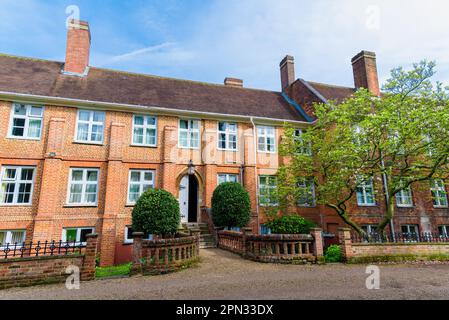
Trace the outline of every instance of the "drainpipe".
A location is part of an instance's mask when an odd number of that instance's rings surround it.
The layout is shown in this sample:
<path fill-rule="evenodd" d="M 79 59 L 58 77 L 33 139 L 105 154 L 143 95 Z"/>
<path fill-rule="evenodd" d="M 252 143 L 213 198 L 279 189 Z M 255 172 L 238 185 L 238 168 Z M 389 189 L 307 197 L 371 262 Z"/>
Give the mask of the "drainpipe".
<path fill-rule="evenodd" d="M 389 204 L 388 184 L 387 178 L 385 173 L 382 173 L 383 186 L 385 191 L 385 196 L 386 206 L 390 205 Z M 393 218 L 390 221 L 390 232 L 393 242 L 395 241 L 395 238 Z M 381 156 L 381 163 L 382 167 L 386 167 L 384 165 L 384 161 L 382 155 Z"/>
<path fill-rule="evenodd" d="M 257 223 L 257 232 L 259 232 L 260 228 L 259 209 L 259 197 L 258 192 L 259 188 L 258 184 L 257 165 L 257 146 L 256 129 L 256 125 L 255 125 L 253 117 L 251 117 L 250 120 L 252 124 L 253 128 L 253 142 L 254 150 L 255 170 L 255 176 L 256 196 L 256 203 Z"/>

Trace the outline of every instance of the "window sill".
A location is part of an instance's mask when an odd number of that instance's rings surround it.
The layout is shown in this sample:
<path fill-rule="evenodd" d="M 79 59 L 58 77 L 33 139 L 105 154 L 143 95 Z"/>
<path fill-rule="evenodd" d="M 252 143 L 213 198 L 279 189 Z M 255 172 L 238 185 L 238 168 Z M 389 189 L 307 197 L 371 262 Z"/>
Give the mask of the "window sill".
<path fill-rule="evenodd" d="M 200 149 L 198 146 L 197 148 L 191 147 L 184 147 L 178 146 L 179 149 L 192 150 L 200 150 Z"/>
<path fill-rule="evenodd" d="M 397 208 L 415 208 L 415 206 L 413 205 L 397 205 Z"/>
<path fill-rule="evenodd" d="M 97 208 L 98 206 L 98 204 L 66 204 L 62 207 L 65 208 Z"/>
<path fill-rule="evenodd" d="M 104 143 L 102 142 L 97 142 L 99 143 L 94 142 L 80 141 L 78 141 L 74 140 L 73 143 L 74 144 L 86 145 L 99 146 L 104 146 Z"/>
<path fill-rule="evenodd" d="M 448 209 L 449 207 L 449 206 L 434 206 L 435 209 Z"/>
<path fill-rule="evenodd" d="M 377 204 L 356 204 L 360 207 L 377 207 Z"/>
<path fill-rule="evenodd" d="M 227 149 L 217 148 L 218 151 L 227 152 L 238 152 L 238 149 Z"/>
<path fill-rule="evenodd" d="M 125 207 L 135 207 L 136 204 L 134 203 L 135 204 L 131 203 L 127 203 L 126 205 L 125 203 Z"/>
<path fill-rule="evenodd" d="M 39 138 L 33 138 L 19 137 L 11 136 L 7 136 L 7 139 L 17 140 L 28 141 L 41 141 L 41 140 L 40 136 Z"/>
<path fill-rule="evenodd" d="M 0 207 L 26 207 L 28 208 L 34 206 L 31 204 L 0 204 Z"/>
<path fill-rule="evenodd" d="M 156 145 L 143 145 L 135 144 L 131 144 L 130 147 L 143 148 L 158 148 L 158 146 Z"/>
<path fill-rule="evenodd" d="M 275 151 L 272 152 L 268 151 L 262 151 L 258 150 L 257 152 L 259 153 L 266 154 L 277 154 L 277 152 Z"/>

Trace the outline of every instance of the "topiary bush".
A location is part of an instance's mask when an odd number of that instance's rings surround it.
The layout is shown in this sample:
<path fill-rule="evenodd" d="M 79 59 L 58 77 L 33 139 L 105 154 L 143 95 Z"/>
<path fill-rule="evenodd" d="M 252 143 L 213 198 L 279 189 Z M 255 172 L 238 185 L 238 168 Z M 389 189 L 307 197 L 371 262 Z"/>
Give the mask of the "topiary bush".
<path fill-rule="evenodd" d="M 149 189 L 139 198 L 132 212 L 132 227 L 134 231 L 146 234 L 153 234 L 165 237 L 171 235 L 175 235 L 180 223 L 180 210 L 178 201 L 172 194 L 162 189 Z"/>
<path fill-rule="evenodd" d="M 335 244 L 328 247 L 325 253 L 325 261 L 328 262 L 341 262 L 342 260 L 342 255 L 341 248 L 339 245 L 335 245 Z"/>
<path fill-rule="evenodd" d="M 248 193 L 241 184 L 233 182 L 227 182 L 219 185 L 214 191 L 212 199 L 212 217 L 214 225 L 218 227 L 244 227 L 250 222 L 251 209 L 250 198 Z"/>
<path fill-rule="evenodd" d="M 314 223 L 298 215 L 288 214 L 290 215 L 284 215 L 273 219 L 263 224 L 267 227 L 271 229 L 271 233 L 276 234 L 308 234 L 311 228 L 315 227 Z"/>

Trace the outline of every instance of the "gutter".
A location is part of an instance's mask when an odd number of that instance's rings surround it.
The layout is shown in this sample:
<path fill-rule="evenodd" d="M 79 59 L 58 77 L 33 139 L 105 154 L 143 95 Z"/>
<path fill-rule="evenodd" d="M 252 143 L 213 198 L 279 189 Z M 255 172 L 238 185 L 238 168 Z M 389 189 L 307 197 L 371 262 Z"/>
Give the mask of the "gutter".
<path fill-rule="evenodd" d="M 315 120 L 310 117 L 304 110 L 300 105 L 293 100 L 289 98 L 287 94 L 284 92 L 281 93 L 281 94 L 283 98 L 284 98 L 286 102 L 295 107 L 296 110 L 306 119 L 307 123 L 313 123 Z"/>
<path fill-rule="evenodd" d="M 258 124 L 273 124 L 282 125 L 285 123 L 290 123 L 295 125 L 304 127 L 310 124 L 309 122 L 263 117 L 259 117 L 240 115 L 234 115 L 211 112 L 203 112 L 180 109 L 166 108 L 162 107 L 126 104 L 115 103 L 96 101 L 77 99 L 27 94 L 0 91 L 0 100 L 4 100 L 13 102 L 35 104 L 35 103 L 59 106 L 72 107 L 100 108 L 103 110 L 143 112 L 151 112 L 155 114 L 172 115 L 181 115 L 191 117 L 200 117 L 204 119 L 215 119 L 232 120 L 242 122 L 250 122 L 255 120 Z"/>

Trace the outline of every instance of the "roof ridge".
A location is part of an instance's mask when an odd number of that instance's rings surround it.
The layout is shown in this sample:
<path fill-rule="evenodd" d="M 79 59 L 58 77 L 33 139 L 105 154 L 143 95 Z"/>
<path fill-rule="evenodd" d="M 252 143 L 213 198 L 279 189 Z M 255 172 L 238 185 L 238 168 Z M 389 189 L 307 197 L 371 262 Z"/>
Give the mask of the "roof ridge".
<path fill-rule="evenodd" d="M 225 84 L 207 82 L 203 81 L 186 79 L 182 79 L 171 77 L 154 75 L 129 71 L 119 70 L 107 68 L 90 67 L 91 70 L 99 70 L 129 75 L 142 77 L 155 78 L 165 80 L 171 80 L 175 81 L 192 83 L 209 86 L 223 87 L 226 88 L 242 90 L 249 90 L 267 92 L 281 94 L 281 92 L 272 90 L 255 88 L 241 87 L 234 87 L 223 85 Z"/>
<path fill-rule="evenodd" d="M 312 81 L 307 80 L 303 80 L 312 85 L 314 85 L 313 84 L 326 86 L 331 87 L 347 89 L 355 90 L 355 88 L 353 87 L 344 86 L 340 85 L 336 85 L 324 83 Z"/>
<path fill-rule="evenodd" d="M 171 80 L 175 81 L 192 83 L 201 85 L 221 87 L 240 90 L 248 90 L 264 92 L 275 93 L 280 95 L 282 92 L 272 90 L 255 88 L 241 87 L 235 87 L 227 86 L 223 84 L 207 82 L 197 80 L 183 79 L 175 78 L 171 77 L 154 75 L 148 74 L 129 71 L 111 69 L 109 68 L 103 68 L 92 66 L 90 66 L 90 70 L 97 70 L 129 75 L 134 76 L 153 78 L 164 80 Z M 33 61 L 53 63 L 64 64 L 64 62 L 45 59 L 39 58 L 29 57 L 14 55 L 4 53 L 0 53 L 0 57 L 4 57 L 18 59 Z"/>

